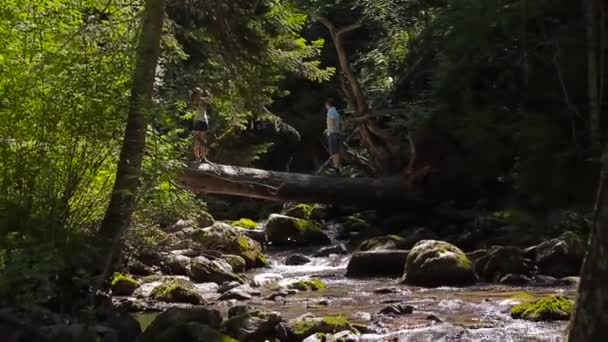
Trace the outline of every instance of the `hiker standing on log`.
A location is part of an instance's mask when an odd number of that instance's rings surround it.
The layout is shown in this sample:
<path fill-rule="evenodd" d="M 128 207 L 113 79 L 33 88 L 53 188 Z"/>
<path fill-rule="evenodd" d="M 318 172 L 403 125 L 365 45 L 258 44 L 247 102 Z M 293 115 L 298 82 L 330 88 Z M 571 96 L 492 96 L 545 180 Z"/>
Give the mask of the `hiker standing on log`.
<path fill-rule="evenodd" d="M 340 126 L 340 115 L 335 107 L 333 98 L 329 98 L 325 103 L 326 113 L 328 145 L 328 151 L 330 155 L 332 165 L 334 169 L 337 173 L 340 173 L 340 153 L 341 149 Z"/>
<path fill-rule="evenodd" d="M 207 145 L 207 138 L 209 127 L 208 111 L 210 96 L 209 90 L 203 90 L 199 87 L 197 87 L 192 91 L 191 102 L 194 109 L 193 127 L 194 149 L 194 157 L 197 162 L 207 161 L 207 154 L 208 150 Z"/>

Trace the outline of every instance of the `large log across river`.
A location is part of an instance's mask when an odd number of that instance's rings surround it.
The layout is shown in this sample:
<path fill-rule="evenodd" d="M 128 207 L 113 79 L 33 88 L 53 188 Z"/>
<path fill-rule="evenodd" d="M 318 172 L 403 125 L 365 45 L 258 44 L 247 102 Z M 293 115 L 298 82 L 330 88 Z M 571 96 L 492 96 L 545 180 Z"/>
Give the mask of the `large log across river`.
<path fill-rule="evenodd" d="M 180 185 L 194 191 L 216 194 L 225 194 L 285 202 L 305 202 L 350 205 L 371 208 L 407 208 L 412 209 L 430 206 L 431 202 L 424 198 L 421 192 L 398 178 L 354 178 L 335 176 L 319 176 L 304 174 L 270 171 L 258 169 L 207 163 L 190 165 L 178 175 L 177 180 Z"/>

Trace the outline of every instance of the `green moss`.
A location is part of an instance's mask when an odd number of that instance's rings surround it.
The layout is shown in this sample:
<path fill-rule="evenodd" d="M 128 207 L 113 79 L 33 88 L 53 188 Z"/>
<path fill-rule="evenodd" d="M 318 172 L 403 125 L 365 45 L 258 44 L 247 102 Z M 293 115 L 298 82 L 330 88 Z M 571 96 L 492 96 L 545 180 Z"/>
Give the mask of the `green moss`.
<path fill-rule="evenodd" d="M 327 287 L 326 283 L 322 280 L 318 278 L 312 278 L 308 279 L 303 279 L 289 285 L 288 288 L 293 289 L 295 289 L 301 291 L 316 291 L 320 289 L 323 289 Z"/>
<path fill-rule="evenodd" d="M 269 262 L 267 256 L 263 254 L 258 254 L 256 257 L 256 267 L 265 267 L 269 266 Z"/>
<path fill-rule="evenodd" d="M 511 310 L 511 316 L 514 318 L 518 318 L 535 321 L 568 320 L 572 313 L 574 302 L 566 297 L 557 295 L 543 297 L 514 306 Z"/>
<path fill-rule="evenodd" d="M 156 300 L 164 302 L 175 302 L 184 303 L 199 304 L 203 302 L 202 298 L 193 284 L 183 279 L 178 278 L 166 282 L 154 288 L 150 294 L 150 298 Z"/>
<path fill-rule="evenodd" d="M 120 273 L 115 273 L 112 280 L 111 285 L 112 293 L 119 296 L 123 295 L 127 296 L 132 294 L 141 284 L 136 280 L 130 276 Z"/>
<path fill-rule="evenodd" d="M 316 223 L 302 219 L 294 219 L 293 223 L 298 230 L 303 231 L 320 231 L 320 228 Z"/>
<path fill-rule="evenodd" d="M 242 249 L 245 250 L 249 249 L 250 245 L 249 240 L 244 236 L 243 236 L 239 238 L 239 244 Z"/>
<path fill-rule="evenodd" d="M 357 332 L 356 331 L 348 320 L 342 315 L 336 316 L 326 316 L 322 318 L 315 318 L 309 317 L 300 319 L 291 325 L 293 333 L 297 336 L 302 337 L 306 337 L 316 333 L 325 333 L 323 334 L 335 333 L 346 330 Z"/>
<path fill-rule="evenodd" d="M 528 292 L 524 291 L 521 291 L 514 294 L 510 297 L 510 299 L 526 301 L 530 301 L 534 299 L 534 295 Z"/>
<path fill-rule="evenodd" d="M 285 215 L 288 216 L 301 219 L 308 220 L 310 219 L 313 210 L 313 206 L 312 206 L 308 204 L 299 204 L 289 209 L 285 212 Z"/>
<path fill-rule="evenodd" d="M 231 225 L 248 229 L 256 229 L 257 225 L 258 224 L 254 221 L 250 219 L 246 218 L 242 218 L 234 222 L 233 220 L 231 223 Z"/>
<path fill-rule="evenodd" d="M 322 321 L 324 325 L 339 327 L 349 326 L 350 322 L 343 316 L 341 315 L 337 315 L 339 316 L 325 316 Z"/>
<path fill-rule="evenodd" d="M 155 275 L 151 275 L 140 278 L 140 283 L 143 284 L 159 281 L 163 280 L 163 276 L 154 274 Z"/>
<path fill-rule="evenodd" d="M 313 319 L 302 319 L 304 320 L 299 320 L 292 325 L 291 329 L 294 334 L 300 336 L 304 336 L 315 327 L 316 323 Z"/>

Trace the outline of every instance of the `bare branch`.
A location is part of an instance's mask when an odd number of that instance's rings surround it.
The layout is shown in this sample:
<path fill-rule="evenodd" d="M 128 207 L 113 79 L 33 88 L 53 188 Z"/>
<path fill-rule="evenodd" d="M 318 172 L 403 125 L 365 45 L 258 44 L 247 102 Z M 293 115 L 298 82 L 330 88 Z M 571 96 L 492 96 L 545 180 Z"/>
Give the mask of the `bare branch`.
<path fill-rule="evenodd" d="M 343 35 L 350 32 L 355 30 L 363 26 L 362 20 L 360 18 L 356 23 L 346 26 L 340 28 L 336 33 L 336 37 L 339 38 Z"/>

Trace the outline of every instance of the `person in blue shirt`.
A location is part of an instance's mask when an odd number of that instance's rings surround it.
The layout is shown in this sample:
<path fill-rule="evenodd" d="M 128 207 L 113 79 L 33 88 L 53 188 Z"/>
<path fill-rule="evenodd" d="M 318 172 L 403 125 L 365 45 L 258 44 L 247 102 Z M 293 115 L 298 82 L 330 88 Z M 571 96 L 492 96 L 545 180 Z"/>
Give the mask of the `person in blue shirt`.
<path fill-rule="evenodd" d="M 340 115 L 334 105 L 334 100 L 331 98 L 326 101 L 325 106 L 327 112 L 326 116 L 327 126 L 328 146 L 328 150 L 331 157 L 332 166 L 336 171 L 340 171 L 340 153 L 341 149 L 340 128 Z"/>

